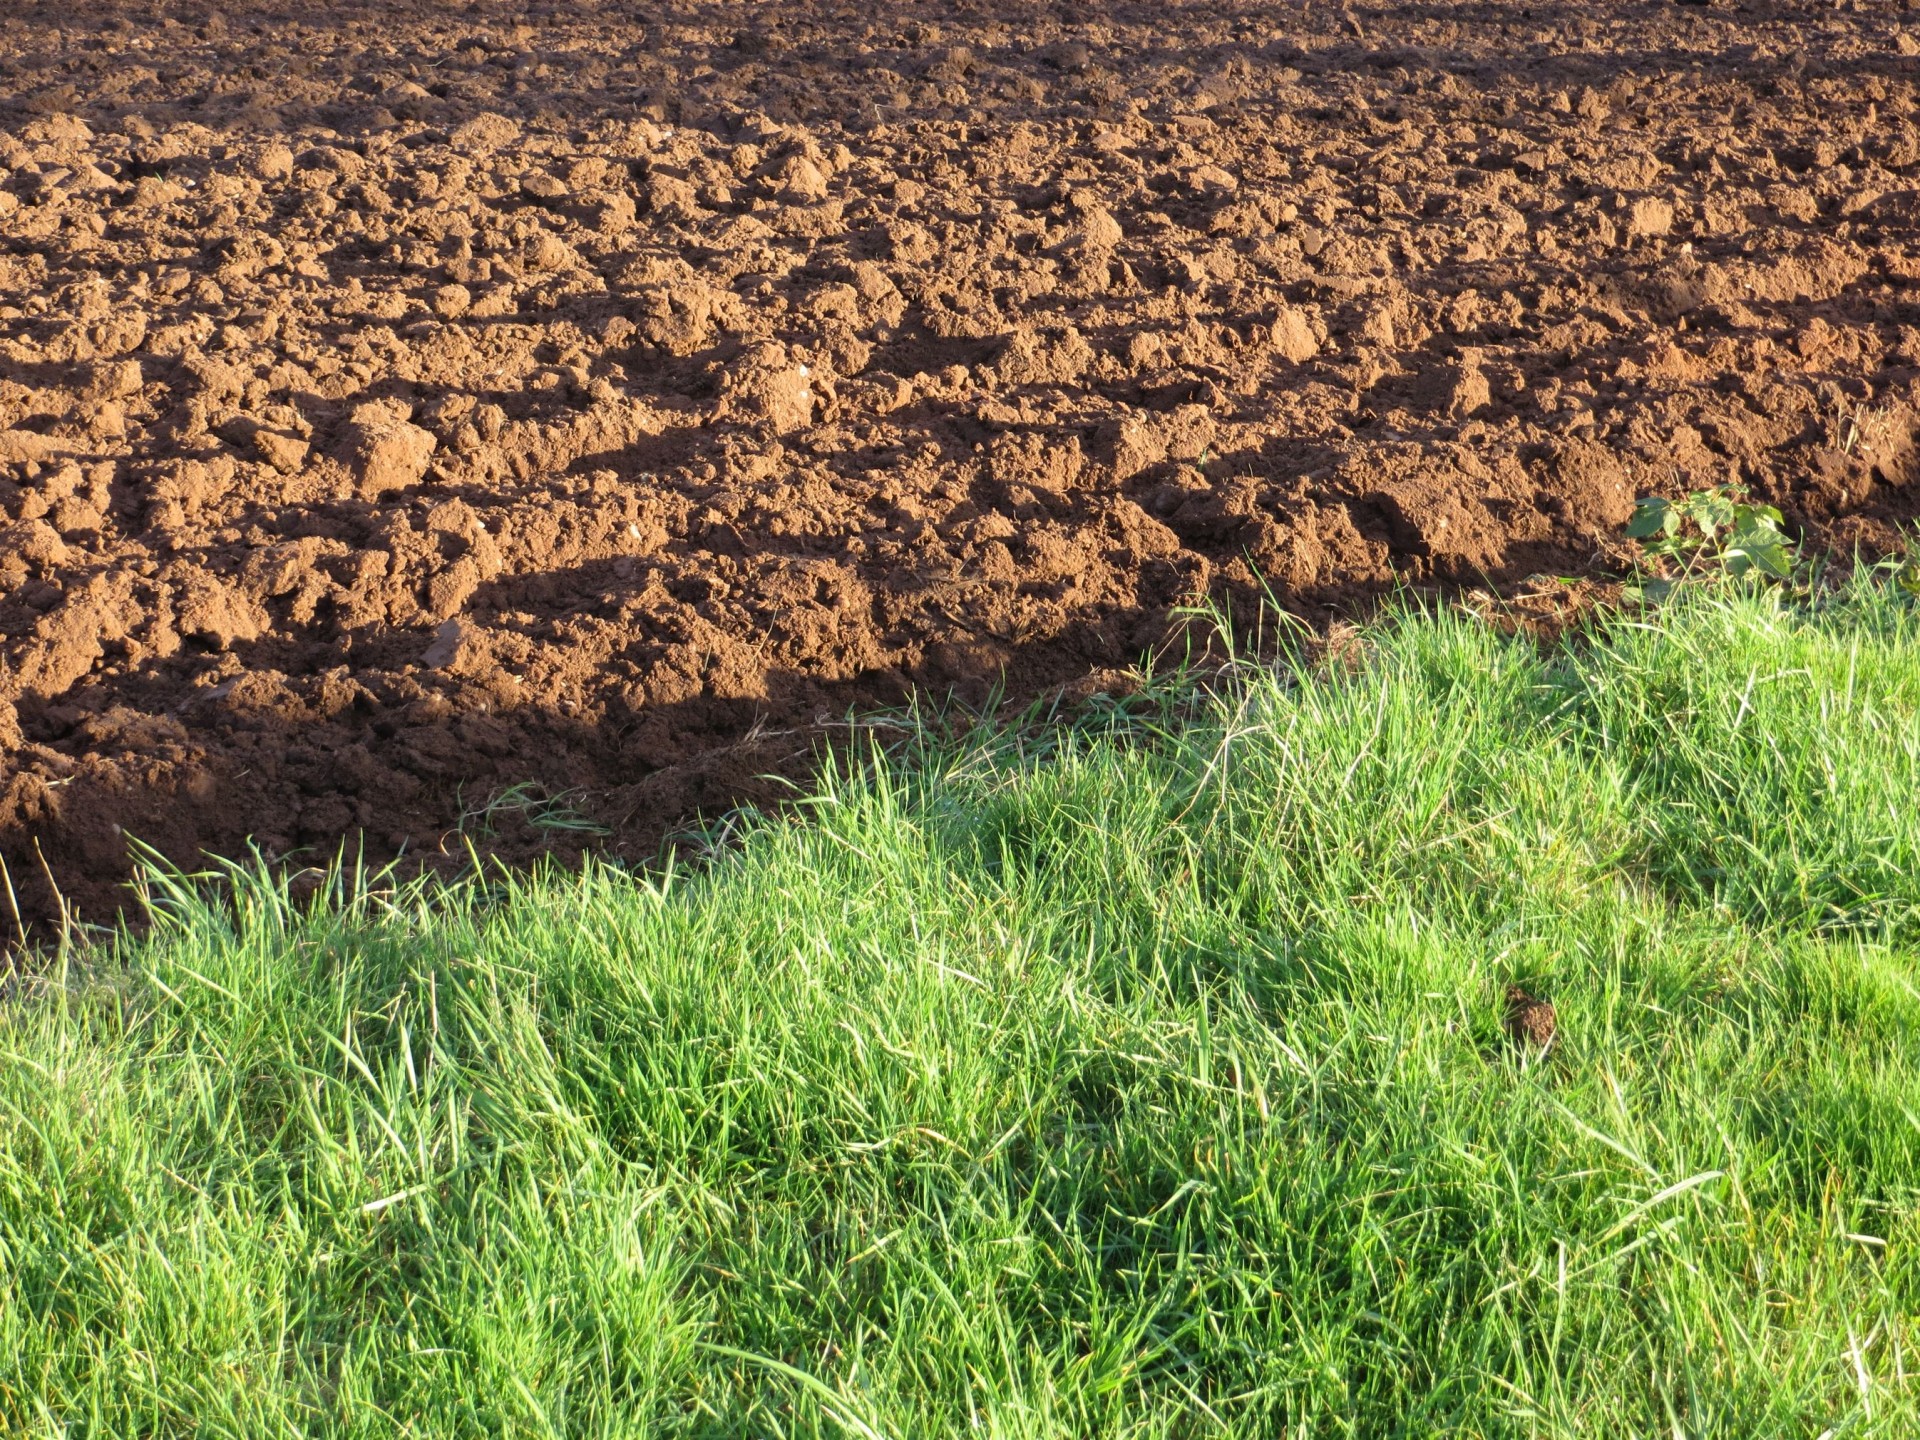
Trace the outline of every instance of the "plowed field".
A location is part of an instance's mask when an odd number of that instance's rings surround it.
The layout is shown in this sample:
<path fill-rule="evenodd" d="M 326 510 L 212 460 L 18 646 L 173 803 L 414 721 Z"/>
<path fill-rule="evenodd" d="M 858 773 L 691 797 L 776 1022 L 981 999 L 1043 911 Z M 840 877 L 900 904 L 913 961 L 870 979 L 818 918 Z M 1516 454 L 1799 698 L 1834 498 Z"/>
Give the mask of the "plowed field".
<path fill-rule="evenodd" d="M 1314 623 L 1400 583 L 1481 588 L 1526 603 L 1621 568 L 1620 529 L 1636 496 L 1736 482 L 1777 503 L 1812 545 L 1885 550 L 1919 508 L 1920 18 L 1898 3 L 960 4 L 156 4 L 9 5 L 0 26 L 0 846 L 25 920 L 116 906 L 132 834 L 189 863 L 202 851 L 324 855 L 357 836 L 373 858 L 592 844 L 640 859 L 684 816 L 769 793 L 754 777 L 799 764 L 850 708 L 1091 684 L 1162 642 L 1189 602 L 1278 600 Z"/>

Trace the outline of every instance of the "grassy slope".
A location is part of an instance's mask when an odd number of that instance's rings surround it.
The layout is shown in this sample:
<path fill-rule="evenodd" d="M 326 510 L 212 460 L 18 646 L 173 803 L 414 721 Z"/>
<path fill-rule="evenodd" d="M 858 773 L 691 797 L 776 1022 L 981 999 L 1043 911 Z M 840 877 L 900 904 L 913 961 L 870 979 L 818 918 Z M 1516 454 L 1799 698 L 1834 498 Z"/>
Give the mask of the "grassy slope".
<path fill-rule="evenodd" d="M 1414 618 L 1376 632 L 1364 666 L 1297 684 L 1250 671 L 1213 699 L 1169 688 L 1104 722 L 907 757 L 887 777 L 830 783 L 805 824 L 763 825 L 704 874 L 655 887 L 609 872 L 302 910 L 242 876 L 235 918 L 175 895 L 163 929 L 0 1017 L 0 1431 L 76 1435 L 1349 1435 L 1914 1435 L 1920 1282 L 1920 990 L 1920 620 L 1901 601 L 1857 595 L 1808 618 L 1759 599 L 1692 599 L 1552 657 L 1460 618 Z M 1545 1062 L 1515 1056 L 1500 1032 L 1499 994 L 1514 979 L 1556 1001 L 1562 1039 Z"/>

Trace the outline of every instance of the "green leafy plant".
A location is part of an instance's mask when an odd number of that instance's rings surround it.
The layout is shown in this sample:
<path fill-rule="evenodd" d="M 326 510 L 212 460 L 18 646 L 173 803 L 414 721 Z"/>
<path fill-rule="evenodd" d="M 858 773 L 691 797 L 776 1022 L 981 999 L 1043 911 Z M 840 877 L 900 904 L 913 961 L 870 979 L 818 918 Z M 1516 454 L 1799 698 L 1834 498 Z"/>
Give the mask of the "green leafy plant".
<path fill-rule="evenodd" d="M 1895 563 L 1893 570 L 1893 578 L 1899 589 L 1912 598 L 1920 599 L 1920 546 L 1910 550 L 1908 554 Z"/>
<path fill-rule="evenodd" d="M 1783 532 L 1781 511 L 1771 505 L 1750 503 L 1726 487 L 1712 487 L 1675 500 L 1652 496 L 1639 500 L 1626 531 L 1628 537 L 1641 541 L 1647 555 L 1677 562 L 1691 572 L 1703 562 L 1717 563 L 1728 577 L 1756 574 L 1779 581 L 1791 581 L 1797 557 L 1791 539 Z"/>

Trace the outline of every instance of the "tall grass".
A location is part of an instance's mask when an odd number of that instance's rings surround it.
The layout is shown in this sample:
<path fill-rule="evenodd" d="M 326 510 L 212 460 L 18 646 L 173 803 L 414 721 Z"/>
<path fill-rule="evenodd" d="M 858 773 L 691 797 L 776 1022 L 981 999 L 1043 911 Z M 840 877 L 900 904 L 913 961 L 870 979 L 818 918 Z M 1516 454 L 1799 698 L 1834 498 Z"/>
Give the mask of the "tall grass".
<path fill-rule="evenodd" d="M 1915 1435 L 1920 1223 L 1920 617 L 1866 586 L 1811 610 L 1759 595 L 1705 593 L 1546 651 L 1450 613 L 1410 613 L 1370 631 L 1360 665 L 1168 682 L 1071 726 L 1010 728 L 827 775 L 798 820 L 761 821 L 699 872 L 644 880 L 606 868 L 383 893 L 341 882 L 310 904 L 247 869 L 210 891 L 156 874 L 152 935 L 76 955 L 0 1016 L 0 1431 L 83 1436 L 1813 1436 Z M 1545 1055 L 1509 1043 L 1499 1009 L 1508 982 L 1553 1000 L 1560 1033 Z"/>

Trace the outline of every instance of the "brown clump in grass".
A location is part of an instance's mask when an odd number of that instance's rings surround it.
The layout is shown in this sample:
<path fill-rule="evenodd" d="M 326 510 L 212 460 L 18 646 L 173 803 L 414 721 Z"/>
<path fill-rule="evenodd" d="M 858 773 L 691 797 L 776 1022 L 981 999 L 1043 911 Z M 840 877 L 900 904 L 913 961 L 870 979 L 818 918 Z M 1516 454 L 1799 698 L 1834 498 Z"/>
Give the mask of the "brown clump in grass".
<path fill-rule="evenodd" d="M 1518 1050 L 1543 1054 L 1553 1046 L 1557 1036 L 1557 1018 L 1554 1005 L 1549 1001 L 1537 998 L 1519 985 L 1508 985 L 1505 991 L 1504 1029 Z"/>

